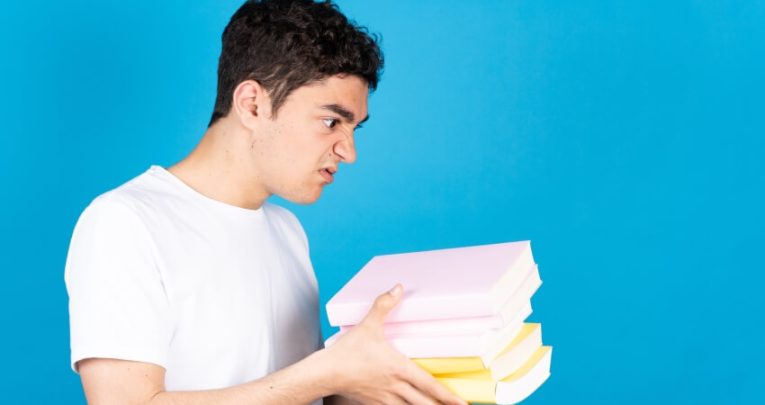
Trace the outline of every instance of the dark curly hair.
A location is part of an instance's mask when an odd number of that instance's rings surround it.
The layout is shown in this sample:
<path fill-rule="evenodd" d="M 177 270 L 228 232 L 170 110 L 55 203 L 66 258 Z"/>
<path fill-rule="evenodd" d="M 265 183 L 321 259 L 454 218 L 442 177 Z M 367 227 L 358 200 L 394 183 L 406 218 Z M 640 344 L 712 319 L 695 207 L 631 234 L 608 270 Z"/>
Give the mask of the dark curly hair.
<path fill-rule="evenodd" d="M 218 87 L 215 105 L 209 126 L 228 114 L 231 108 L 233 92 L 238 84 L 246 80 L 256 80 L 267 91 L 272 101 L 272 112 L 274 116 L 291 92 L 304 85 L 338 74 L 355 75 L 365 80 L 372 91 L 376 88 L 383 65 L 383 55 L 377 43 L 377 38 L 370 35 L 365 28 L 358 26 L 346 18 L 331 1 L 317 2 L 310 0 L 249 0 L 235 12 L 222 34 L 222 48 L 218 69 Z"/>

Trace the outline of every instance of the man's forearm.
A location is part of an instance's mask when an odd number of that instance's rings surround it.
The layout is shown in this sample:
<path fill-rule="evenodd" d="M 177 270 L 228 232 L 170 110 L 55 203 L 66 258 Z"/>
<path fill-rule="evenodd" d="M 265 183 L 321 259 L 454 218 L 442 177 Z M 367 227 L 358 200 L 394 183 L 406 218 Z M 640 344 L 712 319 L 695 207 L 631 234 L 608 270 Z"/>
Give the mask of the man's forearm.
<path fill-rule="evenodd" d="M 329 397 L 324 398 L 324 405 L 361 405 L 360 403 L 351 399 L 342 396 L 334 395 Z"/>
<path fill-rule="evenodd" d="M 148 405 L 173 405 L 180 404 L 189 405 L 214 403 L 223 405 L 232 404 L 256 404 L 260 405 L 281 404 L 308 404 L 321 398 L 333 394 L 331 371 L 326 362 L 322 360 L 323 351 L 319 351 L 290 366 L 257 380 L 224 389 L 197 391 L 159 392 L 152 398 Z"/>

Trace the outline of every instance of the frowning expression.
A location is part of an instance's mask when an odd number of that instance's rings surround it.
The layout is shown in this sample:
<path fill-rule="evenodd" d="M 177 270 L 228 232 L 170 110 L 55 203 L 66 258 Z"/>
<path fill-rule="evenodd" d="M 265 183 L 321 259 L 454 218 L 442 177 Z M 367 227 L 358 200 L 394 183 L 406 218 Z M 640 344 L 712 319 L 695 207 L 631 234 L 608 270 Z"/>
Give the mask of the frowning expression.
<path fill-rule="evenodd" d="M 368 85 L 364 80 L 356 76 L 343 76 L 337 75 L 293 90 L 273 117 L 270 110 L 270 100 L 264 98 L 258 104 L 258 123 L 253 133 L 251 145 L 251 160 L 257 179 L 269 194 L 275 194 L 296 203 L 312 203 L 318 199 L 324 187 L 332 182 L 340 169 L 340 163 L 353 163 L 356 159 L 354 132 L 368 117 L 367 109 Z"/>

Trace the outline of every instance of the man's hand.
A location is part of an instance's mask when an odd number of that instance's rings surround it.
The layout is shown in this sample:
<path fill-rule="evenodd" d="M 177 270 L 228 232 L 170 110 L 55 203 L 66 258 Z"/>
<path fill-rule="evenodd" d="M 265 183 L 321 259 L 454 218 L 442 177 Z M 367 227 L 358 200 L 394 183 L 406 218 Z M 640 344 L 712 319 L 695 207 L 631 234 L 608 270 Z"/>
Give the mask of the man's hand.
<path fill-rule="evenodd" d="M 331 347 L 324 349 L 328 367 L 332 367 L 333 381 L 336 385 L 333 390 L 344 396 L 364 404 L 446 404 L 463 405 L 467 403 L 448 390 L 430 375 L 392 347 L 385 339 L 383 331 L 383 323 L 389 311 L 397 305 L 403 293 L 402 285 L 397 285 L 392 290 L 378 297 L 364 320 L 341 337 Z"/>

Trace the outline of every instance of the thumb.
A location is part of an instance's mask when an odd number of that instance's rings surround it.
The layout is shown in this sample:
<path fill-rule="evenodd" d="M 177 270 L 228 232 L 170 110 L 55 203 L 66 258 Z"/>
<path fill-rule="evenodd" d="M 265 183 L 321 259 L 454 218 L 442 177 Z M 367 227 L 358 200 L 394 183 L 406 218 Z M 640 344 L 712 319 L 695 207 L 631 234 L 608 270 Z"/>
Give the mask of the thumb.
<path fill-rule="evenodd" d="M 378 296 L 374 302 L 371 308 L 365 317 L 361 322 L 361 324 L 368 324 L 370 323 L 378 325 L 382 325 L 387 315 L 400 301 L 403 294 L 403 288 L 400 283 L 395 285 L 391 290 Z"/>

